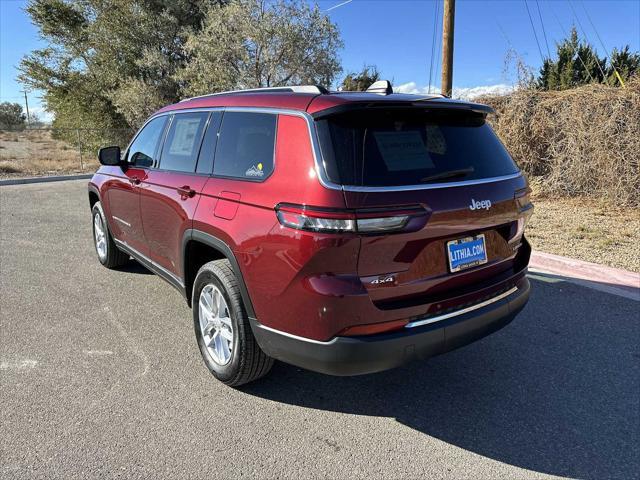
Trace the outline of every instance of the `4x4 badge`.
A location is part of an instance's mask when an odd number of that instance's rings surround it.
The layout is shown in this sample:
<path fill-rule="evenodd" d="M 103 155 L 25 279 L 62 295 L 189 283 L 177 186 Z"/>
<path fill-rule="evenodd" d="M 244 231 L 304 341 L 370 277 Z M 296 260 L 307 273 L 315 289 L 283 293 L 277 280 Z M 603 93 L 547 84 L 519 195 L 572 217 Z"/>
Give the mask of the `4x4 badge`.
<path fill-rule="evenodd" d="M 393 275 L 390 275 L 386 276 L 380 277 L 370 282 L 372 285 L 376 285 L 388 283 L 392 283 L 396 280 L 395 279 Z"/>

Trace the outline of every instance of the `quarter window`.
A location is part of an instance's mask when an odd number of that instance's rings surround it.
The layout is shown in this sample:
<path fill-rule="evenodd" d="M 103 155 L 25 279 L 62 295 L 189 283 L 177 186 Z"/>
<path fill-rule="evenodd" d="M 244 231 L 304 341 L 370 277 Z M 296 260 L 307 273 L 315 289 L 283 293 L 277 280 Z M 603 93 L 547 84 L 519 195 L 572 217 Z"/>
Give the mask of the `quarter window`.
<path fill-rule="evenodd" d="M 257 181 L 261 181 L 270 176 L 274 167 L 274 152 L 277 116 L 269 113 L 226 112 L 223 117 L 213 170 L 215 175 Z"/>
<path fill-rule="evenodd" d="M 153 166 L 155 156 L 160 138 L 164 130 L 167 117 L 163 116 L 154 119 L 147 123 L 134 139 L 129 149 L 128 158 L 128 162 L 141 167 L 148 168 Z"/>
<path fill-rule="evenodd" d="M 191 173 L 195 172 L 195 168 L 203 132 L 208 116 L 208 112 L 199 113 L 175 114 L 171 124 L 162 151 L 160 162 L 160 167 L 164 170 L 168 170 Z"/>

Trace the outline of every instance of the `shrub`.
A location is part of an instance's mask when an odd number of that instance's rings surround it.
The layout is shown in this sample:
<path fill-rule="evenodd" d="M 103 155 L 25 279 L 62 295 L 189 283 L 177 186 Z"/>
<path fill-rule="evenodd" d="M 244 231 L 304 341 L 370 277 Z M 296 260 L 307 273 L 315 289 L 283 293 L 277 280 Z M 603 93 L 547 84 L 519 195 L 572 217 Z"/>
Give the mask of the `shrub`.
<path fill-rule="evenodd" d="M 496 113 L 489 119 L 497 133 L 515 159 L 541 194 L 567 196 L 587 196 L 603 198 L 623 205 L 640 206 L 640 76 L 629 80 L 624 89 L 597 84 L 561 91 L 542 91 L 530 89 L 521 89 L 507 96 L 497 97 L 485 97 L 477 100 L 495 107 Z"/>

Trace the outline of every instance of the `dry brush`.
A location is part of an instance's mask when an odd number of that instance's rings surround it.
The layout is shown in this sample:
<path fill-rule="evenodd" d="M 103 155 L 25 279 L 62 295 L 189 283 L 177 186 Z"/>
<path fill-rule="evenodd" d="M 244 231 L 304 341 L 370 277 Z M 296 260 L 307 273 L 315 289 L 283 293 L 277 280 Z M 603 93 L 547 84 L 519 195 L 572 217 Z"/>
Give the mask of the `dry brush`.
<path fill-rule="evenodd" d="M 507 96 L 480 98 L 480 102 L 493 106 L 497 113 L 489 118 L 494 129 L 540 194 L 551 196 L 587 196 L 604 199 L 628 206 L 640 206 L 640 78 L 636 77 L 627 83 L 627 88 L 616 88 L 603 85 L 589 85 L 569 90 L 552 92 L 529 89 L 521 89 Z"/>

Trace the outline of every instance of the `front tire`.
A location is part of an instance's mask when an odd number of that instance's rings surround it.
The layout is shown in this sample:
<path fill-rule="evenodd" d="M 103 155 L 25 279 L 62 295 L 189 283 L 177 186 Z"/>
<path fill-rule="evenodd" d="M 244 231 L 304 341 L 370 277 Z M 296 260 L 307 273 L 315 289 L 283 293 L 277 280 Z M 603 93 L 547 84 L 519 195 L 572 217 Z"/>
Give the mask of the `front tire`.
<path fill-rule="evenodd" d="M 197 273 L 192 294 L 192 307 L 196 339 L 206 366 L 216 378 L 227 385 L 235 387 L 251 382 L 267 374 L 273 365 L 273 360 L 262 351 L 254 338 L 240 292 L 237 280 L 228 260 L 216 260 L 203 265 Z"/>
<path fill-rule="evenodd" d="M 101 203 L 97 201 L 92 208 L 92 218 L 94 245 L 99 260 L 102 265 L 110 269 L 124 265 L 129 261 L 129 255 L 121 251 L 116 245 L 110 233 Z"/>

